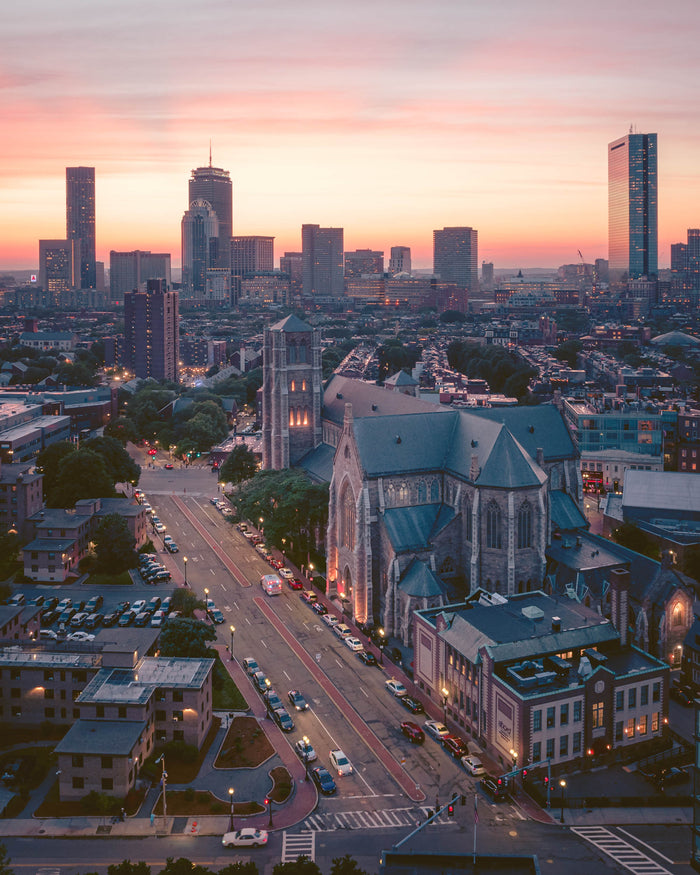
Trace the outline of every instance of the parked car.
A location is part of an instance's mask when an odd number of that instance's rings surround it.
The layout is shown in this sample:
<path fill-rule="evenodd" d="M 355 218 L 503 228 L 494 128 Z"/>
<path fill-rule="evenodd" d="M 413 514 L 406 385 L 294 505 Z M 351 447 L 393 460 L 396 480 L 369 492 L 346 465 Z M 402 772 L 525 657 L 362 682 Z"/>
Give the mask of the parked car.
<path fill-rule="evenodd" d="M 322 795 L 331 795 L 335 794 L 337 789 L 334 781 L 328 770 L 323 767 L 316 767 L 311 772 L 312 779 Z"/>
<path fill-rule="evenodd" d="M 166 529 L 165 525 L 160 522 L 158 522 L 154 524 L 154 528 L 156 532 L 160 534 L 165 533 Z"/>
<path fill-rule="evenodd" d="M 362 650 L 357 652 L 357 655 L 364 664 L 370 666 L 377 666 L 377 660 L 373 653 Z"/>
<path fill-rule="evenodd" d="M 345 644 L 351 651 L 358 652 L 364 649 L 361 641 L 357 637 L 349 636 L 344 639 Z"/>
<path fill-rule="evenodd" d="M 670 688 L 670 697 L 684 706 L 688 707 L 692 705 L 695 699 L 695 694 L 690 686 L 678 684 L 672 684 Z"/>
<path fill-rule="evenodd" d="M 333 627 L 333 632 L 338 638 L 343 639 L 352 635 L 352 631 L 347 625 L 343 623 L 339 623 Z"/>
<path fill-rule="evenodd" d="M 102 595 L 95 595 L 89 599 L 85 606 L 85 610 L 88 614 L 98 612 L 104 603 L 104 599 Z"/>
<path fill-rule="evenodd" d="M 165 543 L 166 549 L 172 554 L 178 553 L 179 549 L 176 543 L 172 540 Z"/>
<path fill-rule="evenodd" d="M 300 691 L 296 690 L 290 690 L 288 693 L 288 698 L 295 710 L 300 711 L 308 710 L 309 706 Z"/>
<path fill-rule="evenodd" d="M 76 609 L 72 607 L 69 607 L 62 612 L 58 618 L 58 623 L 61 624 L 67 625 L 76 613 Z"/>
<path fill-rule="evenodd" d="M 81 630 L 77 630 L 77 631 L 70 633 L 66 638 L 67 641 L 71 641 L 77 643 L 89 643 L 95 639 L 95 635 Z"/>
<path fill-rule="evenodd" d="M 401 682 L 394 678 L 392 678 L 385 681 L 385 686 L 389 692 L 397 698 L 407 695 L 407 689 Z"/>
<path fill-rule="evenodd" d="M 94 629 L 103 623 L 104 618 L 102 613 L 97 612 L 89 615 L 85 620 L 84 625 L 86 629 Z"/>
<path fill-rule="evenodd" d="M 146 607 L 146 599 L 138 599 L 131 605 L 131 609 L 137 613 L 142 612 Z"/>
<path fill-rule="evenodd" d="M 161 605 L 161 601 L 160 597 L 154 596 L 149 601 L 146 609 L 151 612 L 154 612 L 160 609 Z"/>
<path fill-rule="evenodd" d="M 42 626 L 47 627 L 55 623 L 60 615 L 58 611 L 53 609 L 46 611 L 42 612 L 40 622 Z"/>
<path fill-rule="evenodd" d="M 485 774 L 485 769 L 480 759 L 474 756 L 468 755 L 461 758 L 462 765 L 469 774 L 473 776 L 479 776 Z"/>
<path fill-rule="evenodd" d="M 40 630 L 38 636 L 39 640 L 57 640 L 58 636 L 54 630 L 44 628 Z"/>
<path fill-rule="evenodd" d="M 291 590 L 303 590 L 303 582 L 298 577 L 294 577 L 286 581 Z"/>
<path fill-rule="evenodd" d="M 502 778 L 489 775 L 484 775 L 479 782 L 482 789 L 494 802 L 499 802 L 506 801 L 508 795 L 507 786 Z"/>
<path fill-rule="evenodd" d="M 425 741 L 425 735 L 422 729 L 415 723 L 411 721 L 403 721 L 400 725 L 401 730 L 404 736 L 406 736 L 412 743 L 421 744 Z"/>
<path fill-rule="evenodd" d="M 88 618 L 88 614 L 84 612 L 75 613 L 71 618 L 69 624 L 72 629 L 80 629 Z"/>
<path fill-rule="evenodd" d="M 335 626 L 339 624 L 339 619 L 332 614 L 328 613 L 322 616 L 322 620 L 329 628 L 333 628 Z"/>
<path fill-rule="evenodd" d="M 118 621 L 120 615 L 115 611 L 105 614 L 102 621 L 102 625 L 105 627 L 113 627 Z"/>
<path fill-rule="evenodd" d="M 292 732 L 295 727 L 294 723 L 291 717 L 283 706 L 273 710 L 273 717 L 283 732 Z"/>
<path fill-rule="evenodd" d="M 412 713 L 417 714 L 424 713 L 424 708 L 422 704 L 417 700 L 412 697 L 406 695 L 400 698 L 400 703 L 408 710 Z"/>
<path fill-rule="evenodd" d="M 147 611 L 143 611 L 138 613 L 134 619 L 134 626 L 139 627 L 144 627 L 148 625 L 151 619 L 152 614 Z"/>
<path fill-rule="evenodd" d="M 317 595 L 313 591 L 309 590 L 304 590 L 300 592 L 300 598 L 308 604 L 312 604 L 312 603 L 317 601 Z"/>
<path fill-rule="evenodd" d="M 224 616 L 220 610 L 216 608 L 209 611 L 209 616 L 213 623 L 218 624 L 224 624 L 225 620 Z"/>
<path fill-rule="evenodd" d="M 133 622 L 137 615 L 136 611 L 132 610 L 126 610 L 120 617 L 117 624 L 121 627 L 125 627 L 130 625 Z"/>
<path fill-rule="evenodd" d="M 242 662 L 244 669 L 249 675 L 252 675 L 261 670 L 255 658 L 250 657 L 245 657 Z"/>
<path fill-rule="evenodd" d="M 257 690 L 261 693 L 265 693 L 268 687 L 268 680 L 263 671 L 255 671 L 252 675 L 252 679 L 255 686 Z"/>
<path fill-rule="evenodd" d="M 329 755 L 331 764 L 339 776 L 345 776 L 353 773 L 353 767 L 348 758 L 341 749 L 334 749 L 336 750 L 331 750 Z"/>
<path fill-rule="evenodd" d="M 450 734 L 445 726 L 438 721 L 432 720 L 428 720 L 423 723 L 423 728 L 428 735 L 439 741 L 445 736 Z"/>
<path fill-rule="evenodd" d="M 318 601 L 314 601 L 311 605 L 313 611 L 318 615 L 323 616 L 327 614 L 327 609 L 324 604 Z"/>
<path fill-rule="evenodd" d="M 294 574 L 289 568 L 285 567 L 280 567 L 279 572 L 281 577 L 286 580 L 294 579 Z"/>
<path fill-rule="evenodd" d="M 444 749 L 456 759 L 460 759 L 465 756 L 467 756 L 469 752 L 467 744 L 460 738 L 451 734 L 449 734 L 442 737 L 441 741 Z"/>
<path fill-rule="evenodd" d="M 268 832 L 264 830 L 260 830 L 252 828 L 245 828 L 232 832 L 225 833 L 222 838 L 222 843 L 223 847 L 258 847 L 266 845 L 268 841 Z"/>
<path fill-rule="evenodd" d="M 14 607 L 21 606 L 25 604 L 26 599 L 23 593 L 17 593 L 11 597 L 8 602 L 8 605 Z"/>
<path fill-rule="evenodd" d="M 165 621 L 167 615 L 161 610 L 155 612 L 151 618 L 150 622 L 150 626 L 154 628 L 158 628 L 162 626 Z"/>

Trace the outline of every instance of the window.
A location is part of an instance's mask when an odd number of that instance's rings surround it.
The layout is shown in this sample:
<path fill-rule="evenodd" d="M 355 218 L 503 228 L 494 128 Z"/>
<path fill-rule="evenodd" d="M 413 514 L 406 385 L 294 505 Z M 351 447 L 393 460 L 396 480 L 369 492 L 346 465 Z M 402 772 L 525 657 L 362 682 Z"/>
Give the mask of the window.
<path fill-rule="evenodd" d="M 113 760 L 112 756 L 101 756 L 101 769 L 113 769 Z"/>
<path fill-rule="evenodd" d="M 672 622 L 673 626 L 682 626 L 684 621 L 683 608 L 679 601 L 673 608 L 672 613 Z"/>
<path fill-rule="evenodd" d="M 105 710 L 104 705 L 97 704 L 96 709 L 96 717 L 99 718 L 103 718 L 105 715 Z"/>
<path fill-rule="evenodd" d="M 659 682 L 654 682 L 652 689 L 652 702 L 660 702 L 661 683 Z"/>
<path fill-rule="evenodd" d="M 78 708 L 74 708 L 72 712 L 73 718 L 74 719 L 79 719 L 80 717 L 80 709 Z"/>
<path fill-rule="evenodd" d="M 542 714 L 541 710 L 537 710 L 533 712 L 533 731 L 541 731 L 542 725 Z"/>
<path fill-rule="evenodd" d="M 560 756 L 568 756 L 568 735 L 562 735 L 560 738 L 560 743 L 559 752 Z"/>
<path fill-rule="evenodd" d="M 627 738 L 634 738 L 635 734 L 635 719 L 630 717 L 627 721 L 626 729 L 625 731 Z"/>
<path fill-rule="evenodd" d="M 624 710 L 624 691 L 619 689 L 616 693 L 615 705 L 616 711 L 620 711 Z"/>
<path fill-rule="evenodd" d="M 593 704 L 592 709 L 592 729 L 602 728 L 604 724 L 604 702 L 598 702 Z"/>
<path fill-rule="evenodd" d="M 20 698 L 21 696 L 21 692 L 20 688 L 12 688 L 10 692 L 11 694 L 11 698 Z"/>
<path fill-rule="evenodd" d="M 652 713 L 651 728 L 651 732 L 658 732 L 659 728 L 659 712 Z"/>
<path fill-rule="evenodd" d="M 569 703 L 562 705 L 560 709 L 560 725 L 563 726 L 568 725 L 569 719 Z"/>
<path fill-rule="evenodd" d="M 82 768 L 84 764 L 84 759 L 82 755 L 72 755 L 72 767 L 77 768 Z"/>
<path fill-rule="evenodd" d="M 631 709 L 636 708 L 636 688 L 630 688 L 628 691 L 628 708 Z"/>
<path fill-rule="evenodd" d="M 648 719 L 646 714 L 639 717 L 638 730 L 639 735 L 647 735 Z"/>
<path fill-rule="evenodd" d="M 51 719 L 55 717 L 55 709 L 53 708 L 45 708 L 44 711 L 44 715 L 46 719 Z"/>
<path fill-rule="evenodd" d="M 118 709 L 118 718 L 121 719 L 126 719 L 127 715 L 127 710 L 126 706 L 119 706 Z"/>
<path fill-rule="evenodd" d="M 539 762 L 541 759 L 541 742 L 538 741 L 533 744 L 533 751 L 532 758 L 533 762 Z"/>
<path fill-rule="evenodd" d="M 84 777 L 72 777 L 72 787 L 75 789 L 84 789 Z"/>
<path fill-rule="evenodd" d="M 553 728 L 555 725 L 555 707 L 549 707 L 547 710 L 547 728 Z"/>
<path fill-rule="evenodd" d="M 45 670 L 44 673 L 44 681 L 46 682 L 53 681 L 54 679 L 54 674 L 53 670 Z"/>
<path fill-rule="evenodd" d="M 582 735 L 580 731 L 573 733 L 572 739 L 572 753 L 577 754 L 581 752 L 581 743 Z"/>
<path fill-rule="evenodd" d="M 615 726 L 615 741 L 619 742 L 623 740 L 623 721 L 619 720 L 621 721 L 616 721 Z"/>
<path fill-rule="evenodd" d="M 554 759 L 554 738 L 549 738 L 546 743 L 546 755 L 547 759 Z"/>
<path fill-rule="evenodd" d="M 106 791 L 113 790 L 113 778 L 103 778 L 101 781 L 101 790 Z"/>
<path fill-rule="evenodd" d="M 174 691 L 173 692 L 173 701 L 176 702 L 183 702 L 183 694 L 182 690 L 176 690 Z"/>
<path fill-rule="evenodd" d="M 50 700 L 54 699 L 54 690 L 52 689 L 45 689 L 44 692 L 44 698 Z"/>
<path fill-rule="evenodd" d="M 648 705 L 649 697 L 649 689 L 648 685 L 641 686 L 640 699 L 640 705 L 644 706 Z"/>
<path fill-rule="evenodd" d="M 491 502 L 487 509 L 487 528 L 486 547 L 494 549 L 501 549 L 502 544 L 501 533 L 501 514 L 500 510 L 495 502 Z"/>
<path fill-rule="evenodd" d="M 184 731 L 182 730 L 175 730 L 173 733 L 173 740 L 176 741 L 184 741 Z"/>
<path fill-rule="evenodd" d="M 172 719 L 177 722 L 182 722 L 184 718 L 182 710 L 174 710 L 172 714 Z"/>
<path fill-rule="evenodd" d="M 530 504 L 526 501 L 521 506 L 518 513 L 518 548 L 520 549 L 532 547 L 532 509 Z"/>

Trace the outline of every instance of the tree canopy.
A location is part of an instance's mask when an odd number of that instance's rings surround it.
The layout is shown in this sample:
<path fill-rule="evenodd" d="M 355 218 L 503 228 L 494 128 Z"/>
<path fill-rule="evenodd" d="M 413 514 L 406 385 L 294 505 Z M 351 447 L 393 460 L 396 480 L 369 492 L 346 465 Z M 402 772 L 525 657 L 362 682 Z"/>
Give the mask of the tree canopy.
<path fill-rule="evenodd" d="M 83 448 L 91 450 L 99 454 L 103 459 L 109 475 L 113 483 L 127 483 L 138 484 L 141 470 L 139 465 L 134 461 L 119 441 L 113 436 L 91 438 L 82 444 Z"/>
<path fill-rule="evenodd" d="M 199 620 L 189 618 L 179 617 L 168 620 L 163 629 L 160 636 L 160 651 L 162 656 L 184 657 L 191 658 L 210 658 L 212 654 L 209 649 L 208 642 L 216 640 L 216 633 L 213 627 Z"/>
<path fill-rule="evenodd" d="M 219 473 L 219 480 L 224 483 L 229 483 L 237 484 L 249 479 L 255 474 L 258 469 L 258 465 L 257 460 L 253 452 L 248 448 L 247 444 L 240 444 L 235 446 L 221 467 Z"/>
<path fill-rule="evenodd" d="M 73 507 L 78 500 L 99 497 L 109 497 L 114 495 L 114 483 L 109 474 L 102 455 L 88 449 L 80 449 L 65 456 L 59 465 L 54 487 L 50 492 L 45 491 L 46 502 L 48 507 Z"/>
<path fill-rule="evenodd" d="M 110 513 L 101 518 L 95 530 L 94 539 L 98 570 L 106 573 L 117 574 L 137 564 L 137 555 L 134 549 L 135 540 L 129 529 L 127 522 L 119 513 Z"/>
<path fill-rule="evenodd" d="M 382 381 L 403 369 L 411 370 L 422 354 L 422 346 L 405 347 L 399 338 L 387 340 L 377 351 L 378 369 L 378 381 Z"/>
<path fill-rule="evenodd" d="M 518 354 L 499 345 L 482 346 L 476 343 L 462 340 L 454 340 L 448 346 L 447 355 L 449 366 L 472 378 L 481 378 L 487 381 L 492 392 L 512 394 L 519 399 L 526 394 L 529 382 L 538 372 Z"/>

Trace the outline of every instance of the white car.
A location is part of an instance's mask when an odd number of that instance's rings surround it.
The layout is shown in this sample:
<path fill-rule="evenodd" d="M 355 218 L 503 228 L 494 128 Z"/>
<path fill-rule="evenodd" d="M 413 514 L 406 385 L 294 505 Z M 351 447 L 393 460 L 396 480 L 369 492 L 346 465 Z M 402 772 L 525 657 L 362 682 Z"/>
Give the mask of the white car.
<path fill-rule="evenodd" d="M 308 763 L 315 761 L 317 758 L 317 754 L 310 742 L 307 743 L 304 739 L 301 739 L 296 742 L 294 747 L 296 752 L 303 762 L 305 761 Z"/>
<path fill-rule="evenodd" d="M 159 522 L 155 524 L 154 528 L 157 533 L 162 533 L 166 531 L 166 529 L 165 525 L 160 522 Z"/>
<path fill-rule="evenodd" d="M 342 639 L 344 639 L 352 635 L 352 630 L 345 624 L 341 623 L 333 626 L 333 631 L 335 635 Z"/>
<path fill-rule="evenodd" d="M 361 641 L 358 638 L 350 636 L 345 638 L 344 641 L 345 645 L 354 652 L 358 652 L 364 649 Z"/>
<path fill-rule="evenodd" d="M 405 686 L 401 682 L 394 678 L 390 678 L 385 683 L 386 688 L 396 697 L 399 698 L 406 696 L 408 692 Z"/>
<path fill-rule="evenodd" d="M 131 610 L 137 614 L 143 612 L 146 606 L 146 601 L 142 599 L 134 602 L 131 606 Z"/>
<path fill-rule="evenodd" d="M 438 721 L 432 720 L 428 720 L 423 723 L 423 728 L 426 733 L 435 739 L 439 741 L 444 737 L 450 734 L 448 729 L 443 724 Z"/>
<path fill-rule="evenodd" d="M 89 633 L 88 633 L 81 630 L 71 633 L 67 636 L 66 640 L 76 642 L 85 643 L 89 642 L 94 641 L 96 635 Z"/>
<path fill-rule="evenodd" d="M 461 760 L 463 766 L 468 773 L 473 776 L 479 776 L 485 774 L 485 769 L 480 759 L 472 755 L 462 757 Z"/>
<path fill-rule="evenodd" d="M 156 628 L 161 627 L 166 619 L 166 615 L 164 611 L 160 610 L 153 614 L 150 622 L 150 626 Z"/>
<path fill-rule="evenodd" d="M 50 629 L 40 629 L 39 634 L 39 640 L 57 640 L 58 636 L 56 632 Z"/>
<path fill-rule="evenodd" d="M 339 620 L 335 615 L 328 613 L 321 617 L 322 621 L 331 629 L 339 624 Z"/>
<path fill-rule="evenodd" d="M 339 776 L 346 776 L 353 773 L 353 767 L 347 757 L 341 749 L 330 750 L 330 760 L 331 764 Z"/>
<path fill-rule="evenodd" d="M 266 845 L 268 840 L 268 832 L 264 830 L 259 830 L 252 828 L 246 828 L 232 832 L 225 833 L 222 838 L 222 845 L 225 847 L 257 847 Z"/>
<path fill-rule="evenodd" d="M 284 567 L 278 570 L 279 576 L 286 580 L 293 579 L 295 574 L 288 567 Z"/>

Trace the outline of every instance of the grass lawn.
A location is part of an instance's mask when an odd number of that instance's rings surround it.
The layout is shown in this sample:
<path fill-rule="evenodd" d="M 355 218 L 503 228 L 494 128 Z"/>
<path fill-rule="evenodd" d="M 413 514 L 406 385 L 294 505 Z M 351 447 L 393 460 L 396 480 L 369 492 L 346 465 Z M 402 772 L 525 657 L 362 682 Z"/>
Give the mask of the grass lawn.
<path fill-rule="evenodd" d="M 248 711 L 248 703 L 234 682 L 217 652 L 214 666 L 213 677 L 212 705 L 214 710 L 235 711 Z"/>
<path fill-rule="evenodd" d="M 230 802 L 220 800 L 209 791 L 196 791 L 192 788 L 182 791 L 167 791 L 167 807 L 168 815 L 177 816 L 196 816 L 230 814 Z M 265 809 L 263 805 L 256 802 L 255 801 L 234 803 L 234 816 L 244 816 L 262 813 Z M 160 817 L 163 813 L 162 793 L 153 809 L 154 814 Z"/>
<path fill-rule="evenodd" d="M 191 762 L 183 761 L 173 754 L 165 750 L 165 759 L 168 784 L 188 784 L 196 778 L 202 766 L 204 760 L 218 732 L 221 723 L 220 718 L 216 717 L 212 720 L 212 725 L 199 751 L 197 758 Z M 160 781 L 161 765 L 155 765 L 155 761 L 163 750 L 163 747 L 157 749 L 144 765 L 141 774 L 149 776 L 155 782 Z"/>
<path fill-rule="evenodd" d="M 285 767 L 277 767 L 272 770 L 270 774 L 273 781 L 273 787 L 270 793 L 270 798 L 275 802 L 279 804 L 285 802 L 290 796 L 292 789 L 292 779 L 289 773 Z"/>
<path fill-rule="evenodd" d="M 91 810 L 84 800 L 64 801 L 59 801 L 58 780 L 52 786 L 44 800 L 34 813 L 34 817 L 49 817 L 53 818 L 83 816 L 105 816 L 118 815 L 123 806 L 128 816 L 133 816 L 137 813 L 146 795 L 146 790 L 137 791 L 132 790 L 123 801 L 114 797 L 108 797 L 110 802 L 106 810 Z"/>
<path fill-rule="evenodd" d="M 255 717 L 242 716 L 236 718 L 232 721 L 225 738 L 220 752 L 215 762 L 215 767 L 223 769 L 242 768 L 253 768 L 259 766 L 275 753 L 274 749 Z"/>
<path fill-rule="evenodd" d="M 115 575 L 111 575 L 102 573 L 90 573 L 88 577 L 84 582 L 85 585 L 97 585 L 126 586 L 133 585 L 132 578 L 127 570 Z"/>

